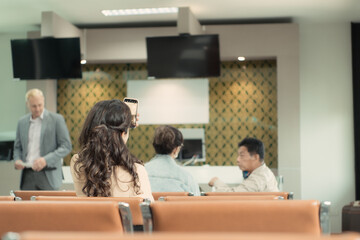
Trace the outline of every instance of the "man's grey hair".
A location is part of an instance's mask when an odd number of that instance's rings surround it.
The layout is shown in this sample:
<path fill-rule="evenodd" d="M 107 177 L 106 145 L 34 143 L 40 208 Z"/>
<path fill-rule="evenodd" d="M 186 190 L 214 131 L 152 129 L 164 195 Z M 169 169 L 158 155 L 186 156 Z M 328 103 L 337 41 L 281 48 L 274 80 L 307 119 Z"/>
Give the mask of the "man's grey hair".
<path fill-rule="evenodd" d="M 35 96 L 40 96 L 44 97 L 43 92 L 39 89 L 36 88 L 28 90 L 25 96 L 25 101 L 28 102 L 29 98 Z"/>

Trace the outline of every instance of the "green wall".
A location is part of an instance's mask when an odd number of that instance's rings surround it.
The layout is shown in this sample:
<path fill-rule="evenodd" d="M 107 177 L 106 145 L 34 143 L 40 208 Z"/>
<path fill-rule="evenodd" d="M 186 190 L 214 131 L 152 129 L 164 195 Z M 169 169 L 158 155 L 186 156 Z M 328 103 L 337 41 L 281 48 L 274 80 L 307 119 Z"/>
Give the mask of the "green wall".
<path fill-rule="evenodd" d="M 16 129 L 17 122 L 20 117 L 25 114 L 26 110 L 25 102 L 24 97 L 26 90 L 26 81 L 15 81 L 13 78 L 10 39 L 25 38 L 25 34 L 0 34 L 0 71 L 1 75 L 0 82 L 0 111 L 1 115 L 0 120 L 0 140 L 6 140 L 14 138 Z"/>

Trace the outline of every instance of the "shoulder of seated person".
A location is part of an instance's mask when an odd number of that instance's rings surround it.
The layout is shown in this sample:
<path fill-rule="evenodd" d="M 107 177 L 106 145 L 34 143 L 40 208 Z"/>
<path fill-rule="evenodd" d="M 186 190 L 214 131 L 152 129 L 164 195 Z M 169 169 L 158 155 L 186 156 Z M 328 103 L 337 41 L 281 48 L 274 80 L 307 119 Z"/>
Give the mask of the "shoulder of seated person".
<path fill-rule="evenodd" d="M 78 159 L 78 154 L 74 154 L 71 159 L 71 162 L 79 160 Z"/>
<path fill-rule="evenodd" d="M 135 163 L 135 167 L 136 165 L 137 170 L 141 170 L 146 171 L 145 168 L 145 166 L 141 164 L 137 163 Z"/>

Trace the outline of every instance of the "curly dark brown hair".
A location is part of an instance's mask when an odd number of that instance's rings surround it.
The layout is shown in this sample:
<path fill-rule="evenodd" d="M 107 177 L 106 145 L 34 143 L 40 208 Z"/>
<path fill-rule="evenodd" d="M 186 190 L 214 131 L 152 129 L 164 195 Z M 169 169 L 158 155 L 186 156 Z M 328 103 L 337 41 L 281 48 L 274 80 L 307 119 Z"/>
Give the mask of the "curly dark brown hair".
<path fill-rule="evenodd" d="M 83 126 L 79 139 L 80 147 L 80 151 L 78 155 L 78 159 L 75 163 L 74 167 L 76 172 L 79 176 L 84 176 L 86 180 L 82 190 L 86 196 L 99 196 L 108 197 L 112 196 L 111 191 L 111 177 L 113 173 L 116 178 L 115 167 L 120 166 L 124 168 L 130 173 L 133 178 L 133 184 L 135 192 L 139 194 L 140 188 L 138 175 L 136 171 L 135 163 L 143 164 L 143 162 L 132 155 L 128 149 L 122 137 L 123 133 L 128 134 L 131 122 L 131 113 L 129 108 L 126 104 L 119 100 L 107 100 L 96 103 L 90 111 Z"/>

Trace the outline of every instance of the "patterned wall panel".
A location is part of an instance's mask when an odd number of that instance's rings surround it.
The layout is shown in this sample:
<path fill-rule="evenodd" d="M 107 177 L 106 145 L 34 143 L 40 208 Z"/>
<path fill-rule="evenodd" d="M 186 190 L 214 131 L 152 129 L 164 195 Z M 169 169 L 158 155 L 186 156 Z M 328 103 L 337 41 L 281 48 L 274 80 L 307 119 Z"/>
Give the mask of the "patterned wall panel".
<path fill-rule="evenodd" d="M 259 138 L 265 143 L 266 153 L 266 163 L 273 168 L 277 168 L 277 121 L 276 60 L 268 60 L 264 61 L 228 62 L 223 62 L 221 66 L 221 76 L 217 78 L 209 78 L 210 120 L 209 124 L 197 124 L 173 125 L 179 128 L 205 128 L 206 164 L 215 165 L 236 165 L 236 159 L 237 145 L 240 140 L 247 136 Z M 147 75 L 146 64 L 103 64 L 99 65 L 87 65 L 83 67 L 83 80 L 64 80 L 58 81 L 58 110 L 65 118 L 70 131 L 73 148 L 72 155 L 78 151 L 77 141 L 82 124 L 89 110 L 97 101 L 116 98 L 123 99 L 126 94 L 126 80 L 146 79 Z M 141 125 L 135 129 L 131 130 L 128 145 L 133 154 L 145 162 L 151 159 L 154 154 L 152 143 L 155 125 Z M 71 160 L 69 155 L 65 160 L 66 165 Z"/>

